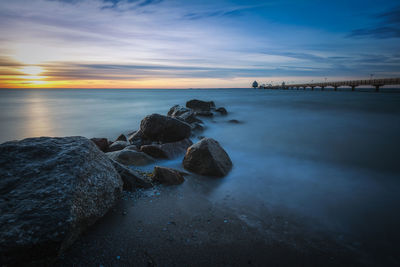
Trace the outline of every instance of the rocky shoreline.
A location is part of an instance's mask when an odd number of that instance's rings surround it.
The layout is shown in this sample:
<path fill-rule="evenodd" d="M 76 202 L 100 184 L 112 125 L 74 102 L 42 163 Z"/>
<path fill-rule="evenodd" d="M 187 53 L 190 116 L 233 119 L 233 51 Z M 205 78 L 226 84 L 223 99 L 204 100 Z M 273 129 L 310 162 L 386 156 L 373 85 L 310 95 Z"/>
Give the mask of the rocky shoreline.
<path fill-rule="evenodd" d="M 106 213 L 121 196 L 122 190 L 133 191 L 139 188 L 150 188 L 156 184 L 177 185 L 183 183 L 188 173 L 161 166 L 155 166 L 153 172 L 144 172 L 134 167 L 154 164 L 159 159 L 176 159 L 183 156 L 182 166 L 189 172 L 205 176 L 222 177 L 228 174 L 233 165 L 229 156 L 216 140 L 199 136 L 205 128 L 205 124 L 199 117 L 227 116 L 227 110 L 222 107 L 216 108 L 214 102 L 193 99 L 186 103 L 186 107 L 178 105 L 172 106 L 167 115 L 153 114 L 147 116 L 141 121 L 139 130 L 126 135 L 122 134 L 113 142 L 103 138 L 66 137 L 60 138 L 41 137 L 8 142 L 0 144 L 0 186 L 1 194 L 0 205 L 2 212 L 0 216 L 0 264 L 6 266 L 34 264 L 42 265 L 50 263 L 71 246 L 80 235 Z M 190 138 L 198 140 L 194 145 Z"/>

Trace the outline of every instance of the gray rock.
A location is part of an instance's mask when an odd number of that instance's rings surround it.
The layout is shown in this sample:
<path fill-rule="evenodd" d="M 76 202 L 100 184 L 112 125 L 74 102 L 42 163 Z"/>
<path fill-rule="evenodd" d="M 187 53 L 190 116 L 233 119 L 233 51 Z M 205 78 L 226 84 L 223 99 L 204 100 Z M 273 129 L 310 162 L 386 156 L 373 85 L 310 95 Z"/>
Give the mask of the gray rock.
<path fill-rule="evenodd" d="M 211 108 L 215 108 L 215 105 L 213 101 L 205 101 L 194 99 L 191 100 L 186 102 L 186 107 L 189 108 L 193 109 L 195 111 L 202 111 L 206 112 L 211 110 Z"/>
<path fill-rule="evenodd" d="M 227 110 L 223 107 L 219 107 L 221 108 L 216 109 L 216 112 L 218 112 L 222 115 L 227 115 L 228 114 Z"/>
<path fill-rule="evenodd" d="M 175 142 L 190 137 L 191 131 L 190 125 L 182 121 L 169 117 L 158 114 L 154 114 L 147 116 L 141 121 L 140 130 L 146 138 L 153 141 L 170 142 Z"/>
<path fill-rule="evenodd" d="M 116 141 L 112 143 L 109 147 L 108 151 L 111 152 L 118 151 L 124 149 L 127 145 L 128 147 L 129 143 L 125 141 Z"/>
<path fill-rule="evenodd" d="M 187 148 L 193 144 L 191 140 L 189 139 L 185 139 L 180 141 L 176 142 L 160 144 L 158 145 L 154 144 L 150 145 L 145 145 L 140 148 L 141 151 L 155 158 L 160 158 L 171 159 L 179 156 L 184 154 L 186 152 Z"/>
<path fill-rule="evenodd" d="M 106 154 L 109 158 L 118 162 L 124 165 L 143 166 L 154 162 L 154 159 L 146 154 L 142 152 L 139 152 L 131 150 L 127 150 L 123 150 L 106 153 Z"/>
<path fill-rule="evenodd" d="M 90 139 L 93 143 L 97 144 L 96 145 L 101 151 L 106 152 L 108 151 L 109 145 L 107 138 L 92 138 Z"/>
<path fill-rule="evenodd" d="M 189 124 L 196 122 L 202 122 L 200 119 L 196 118 L 195 114 L 193 110 L 179 105 L 174 105 L 169 111 L 167 115 L 169 116 L 185 122 Z"/>
<path fill-rule="evenodd" d="M 214 114 L 210 111 L 196 111 L 195 114 L 195 116 L 210 117 L 212 117 Z"/>
<path fill-rule="evenodd" d="M 128 141 L 125 135 L 124 134 L 120 134 L 116 140 L 114 141 L 126 141 L 124 142 Z"/>
<path fill-rule="evenodd" d="M 129 136 L 128 140 L 131 144 L 132 143 L 137 140 L 139 140 L 143 138 L 143 135 L 141 131 L 139 130 L 134 132 Z"/>
<path fill-rule="evenodd" d="M 114 204 L 120 196 L 122 188 L 122 181 L 109 159 L 89 139 L 82 137 L 71 137 L 57 138 L 41 137 L 3 143 L 0 147 L 0 246 L 0 262 L 6 266 L 17 266 L 31 264 L 46 265 L 53 258 L 70 246 L 86 228 L 104 215 Z"/>
<path fill-rule="evenodd" d="M 243 123 L 242 122 L 238 120 L 234 119 L 232 119 L 228 121 L 228 123 L 239 124 Z"/>
<path fill-rule="evenodd" d="M 164 184 L 175 185 L 180 184 L 184 182 L 184 178 L 182 174 L 182 173 L 177 170 L 169 168 L 157 166 L 154 169 L 154 180 Z"/>
<path fill-rule="evenodd" d="M 113 163 L 114 167 L 121 177 L 123 182 L 123 189 L 128 191 L 132 191 L 137 188 L 148 188 L 152 187 L 151 181 L 136 171 L 127 167 L 124 166 L 116 161 L 112 160 L 110 161 Z"/>
<path fill-rule="evenodd" d="M 195 173 L 203 175 L 210 176 L 220 177 L 224 176 L 231 170 L 232 166 L 232 162 L 225 150 L 221 147 L 219 143 L 213 139 L 209 138 L 203 138 L 197 143 L 188 148 L 188 149 L 183 160 L 183 164 L 184 168 Z"/>
<path fill-rule="evenodd" d="M 139 150 L 136 145 L 129 145 L 125 147 L 124 150 L 128 150 L 139 151 Z"/>

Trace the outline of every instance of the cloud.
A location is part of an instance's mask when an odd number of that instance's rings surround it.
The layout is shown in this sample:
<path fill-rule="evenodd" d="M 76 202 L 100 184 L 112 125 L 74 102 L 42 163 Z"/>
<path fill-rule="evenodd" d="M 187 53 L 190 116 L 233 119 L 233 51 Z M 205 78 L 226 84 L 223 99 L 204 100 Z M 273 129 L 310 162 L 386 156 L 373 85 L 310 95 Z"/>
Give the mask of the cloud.
<path fill-rule="evenodd" d="M 366 37 L 378 39 L 396 38 L 400 38 L 400 6 L 399 6 L 390 11 L 384 12 L 376 16 L 378 20 L 377 25 L 370 27 L 356 29 L 347 35 L 347 37 L 354 38 L 368 38 Z"/>

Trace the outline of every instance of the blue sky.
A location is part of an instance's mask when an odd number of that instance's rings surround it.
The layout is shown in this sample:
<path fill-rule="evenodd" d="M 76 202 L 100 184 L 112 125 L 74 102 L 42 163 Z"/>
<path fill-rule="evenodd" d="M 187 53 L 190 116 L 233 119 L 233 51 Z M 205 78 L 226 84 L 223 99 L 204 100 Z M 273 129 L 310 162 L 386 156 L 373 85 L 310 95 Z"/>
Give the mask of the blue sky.
<path fill-rule="evenodd" d="M 263 82 L 297 82 L 322 80 L 326 77 L 331 80 L 366 78 L 372 73 L 378 78 L 400 76 L 400 3 L 396 1 L 294 1 L 290 0 L 272 1 L 237 1 L 123 0 L 14 0 L 0 2 L 0 87 L 105 87 L 126 88 L 247 87 L 254 79 Z"/>

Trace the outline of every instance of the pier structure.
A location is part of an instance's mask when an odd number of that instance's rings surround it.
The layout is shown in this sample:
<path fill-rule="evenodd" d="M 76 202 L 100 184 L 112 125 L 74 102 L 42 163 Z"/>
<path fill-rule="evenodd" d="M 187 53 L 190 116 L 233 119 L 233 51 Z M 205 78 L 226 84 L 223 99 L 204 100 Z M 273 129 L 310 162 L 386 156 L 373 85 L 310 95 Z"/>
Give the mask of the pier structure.
<path fill-rule="evenodd" d="M 389 85 L 400 85 L 400 78 L 386 78 L 384 79 L 374 79 L 360 80 L 338 81 L 324 82 L 308 83 L 292 84 L 272 85 L 262 87 L 260 88 L 267 89 L 297 89 L 297 90 L 301 89 L 306 90 L 308 87 L 312 90 L 317 87 L 323 90 L 328 87 L 332 87 L 336 92 L 339 87 L 344 86 L 350 87 L 353 92 L 357 86 L 371 86 L 375 87 L 375 91 L 378 92 L 382 86 Z"/>

